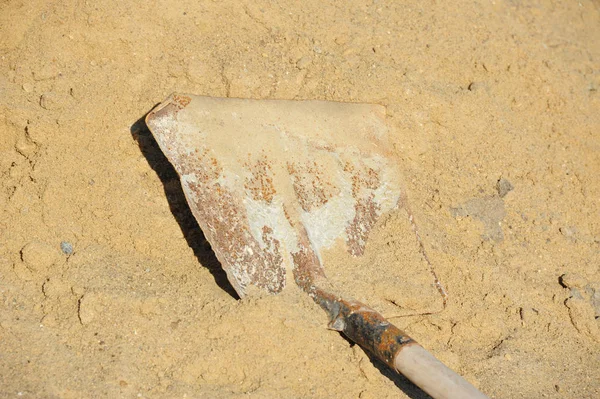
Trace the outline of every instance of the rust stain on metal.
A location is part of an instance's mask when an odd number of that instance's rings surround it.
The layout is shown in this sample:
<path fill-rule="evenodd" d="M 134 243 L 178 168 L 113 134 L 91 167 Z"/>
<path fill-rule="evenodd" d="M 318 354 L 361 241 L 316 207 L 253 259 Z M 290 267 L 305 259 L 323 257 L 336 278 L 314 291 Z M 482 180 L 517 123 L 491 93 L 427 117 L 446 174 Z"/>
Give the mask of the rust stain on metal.
<path fill-rule="evenodd" d="M 180 109 L 182 109 L 186 107 L 190 104 L 191 100 L 192 99 L 188 96 L 175 94 L 172 98 L 173 98 L 173 103 L 177 105 Z"/>
<path fill-rule="evenodd" d="M 264 201 L 268 203 L 271 203 L 276 192 L 273 181 L 273 175 L 270 163 L 267 157 L 263 154 L 258 160 L 246 162 L 246 166 L 251 173 L 251 177 L 246 178 L 245 187 L 255 201 Z"/>
<path fill-rule="evenodd" d="M 193 204 L 194 215 L 208 228 L 211 244 L 219 256 L 220 261 L 227 272 L 236 275 L 230 279 L 239 293 L 244 293 L 248 285 L 253 284 L 272 293 L 278 293 L 284 288 L 286 271 L 283 265 L 283 260 L 279 241 L 272 236 L 272 231 L 267 225 L 262 228 L 262 246 L 251 233 L 247 219 L 238 209 L 243 209 L 242 204 L 224 187 L 218 183 L 212 184 L 200 181 L 189 183 L 190 191 L 194 193 Z"/>
<path fill-rule="evenodd" d="M 326 204 L 330 198 L 340 192 L 323 173 L 324 167 L 314 161 L 305 163 L 291 162 L 287 162 L 287 170 L 291 179 L 296 196 L 302 208 L 305 212 L 309 212 Z"/>
<path fill-rule="evenodd" d="M 358 200 L 355 206 L 355 217 L 347 228 L 346 230 L 347 236 L 347 244 L 349 253 L 354 256 L 363 256 L 368 236 L 377 221 L 379 214 L 380 207 L 374 200 L 374 195 L 372 194 L 365 199 L 362 198 Z"/>
<path fill-rule="evenodd" d="M 381 214 L 381 208 L 375 198 L 375 192 L 382 184 L 381 173 L 373 168 L 366 165 L 364 163 L 348 161 L 344 163 L 344 171 L 349 174 L 352 184 L 352 195 L 356 202 L 354 207 L 355 211 L 355 215 L 352 221 L 346 229 L 348 252 L 354 256 L 363 256 L 368 236 L 375 225 Z"/>
<path fill-rule="evenodd" d="M 351 174 L 352 184 L 352 192 L 354 197 L 358 196 L 362 188 L 373 190 L 375 190 L 381 185 L 380 173 L 373 168 L 363 165 L 357 168 L 352 162 L 345 162 L 344 167 L 344 171 Z"/>
<path fill-rule="evenodd" d="M 326 278 L 322 267 L 317 255 L 311 246 L 305 230 L 300 227 L 300 233 L 299 246 L 298 250 L 291 253 L 294 265 L 293 273 L 296 284 L 306 292 L 310 294 L 314 294 L 317 280 Z"/>

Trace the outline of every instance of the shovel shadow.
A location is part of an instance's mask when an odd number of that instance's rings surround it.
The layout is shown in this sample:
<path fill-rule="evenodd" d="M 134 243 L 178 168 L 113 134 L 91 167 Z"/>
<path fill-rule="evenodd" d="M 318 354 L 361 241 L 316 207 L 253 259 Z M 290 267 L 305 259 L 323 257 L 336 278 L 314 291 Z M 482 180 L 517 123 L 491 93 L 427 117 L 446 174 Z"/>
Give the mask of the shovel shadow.
<path fill-rule="evenodd" d="M 155 172 L 162 182 L 165 194 L 169 204 L 170 210 L 179 225 L 184 237 L 201 265 L 207 268 L 212 275 L 217 285 L 229 294 L 235 299 L 240 299 L 233 287 L 228 280 L 226 275 L 192 213 L 188 205 L 180 183 L 178 174 L 163 153 L 152 135 L 145 122 L 146 114 L 130 127 L 130 132 L 150 166 Z"/>

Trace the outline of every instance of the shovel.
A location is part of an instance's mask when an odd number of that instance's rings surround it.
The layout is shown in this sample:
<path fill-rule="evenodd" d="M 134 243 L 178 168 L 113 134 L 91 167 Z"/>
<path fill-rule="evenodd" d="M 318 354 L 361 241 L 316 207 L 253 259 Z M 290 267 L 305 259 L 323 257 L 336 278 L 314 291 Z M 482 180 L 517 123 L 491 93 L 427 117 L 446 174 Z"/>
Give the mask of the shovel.
<path fill-rule="evenodd" d="M 340 332 L 397 372 L 402 374 L 435 399 L 487 397 L 437 359 L 409 336 L 386 320 L 381 314 L 362 303 L 343 296 L 327 279 L 323 266 L 323 252 L 340 244 L 354 257 L 362 256 L 370 233 L 377 221 L 405 204 L 399 176 L 389 145 L 384 106 L 377 105 L 313 101 L 258 100 L 204 97 L 185 94 L 173 94 L 147 114 L 146 122 L 163 152 L 177 171 L 189 206 L 227 275 L 228 279 L 240 297 L 265 291 L 276 295 L 294 282 L 325 310 L 330 320 L 329 328 Z M 445 301 L 445 292 L 434 274 L 435 284 Z"/>

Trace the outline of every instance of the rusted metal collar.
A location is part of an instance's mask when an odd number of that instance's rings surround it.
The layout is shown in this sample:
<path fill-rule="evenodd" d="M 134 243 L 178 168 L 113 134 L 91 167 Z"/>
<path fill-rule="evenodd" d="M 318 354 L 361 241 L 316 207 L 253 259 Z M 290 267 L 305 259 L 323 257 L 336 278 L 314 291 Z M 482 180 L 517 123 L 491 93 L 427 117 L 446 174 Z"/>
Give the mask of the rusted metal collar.
<path fill-rule="evenodd" d="M 394 360 L 403 347 L 417 343 L 412 338 L 385 319 L 381 314 L 360 302 L 353 300 L 345 300 L 317 288 L 313 293 L 315 301 L 328 313 L 330 319 L 329 328 L 341 332 L 351 340 L 359 345 L 395 370 Z"/>

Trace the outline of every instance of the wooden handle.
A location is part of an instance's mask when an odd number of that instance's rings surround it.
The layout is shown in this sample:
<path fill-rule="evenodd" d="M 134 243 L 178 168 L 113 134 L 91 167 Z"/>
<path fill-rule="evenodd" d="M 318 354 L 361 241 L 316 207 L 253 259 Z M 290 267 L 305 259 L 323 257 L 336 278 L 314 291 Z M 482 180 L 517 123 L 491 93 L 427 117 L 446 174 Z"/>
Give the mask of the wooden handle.
<path fill-rule="evenodd" d="M 479 391 L 462 377 L 446 366 L 420 345 L 416 343 L 404 346 L 397 354 L 394 363 L 394 369 L 405 376 L 416 385 L 435 399 L 487 399 L 488 397 Z"/>
<path fill-rule="evenodd" d="M 478 390 L 463 378 L 442 363 L 409 336 L 385 319 L 382 315 L 360 302 L 345 300 L 316 288 L 313 292 L 313 297 L 330 316 L 330 322 L 329 327 L 342 333 L 393 369 L 397 372 L 402 374 L 428 394 L 435 399 L 490 399 Z"/>

